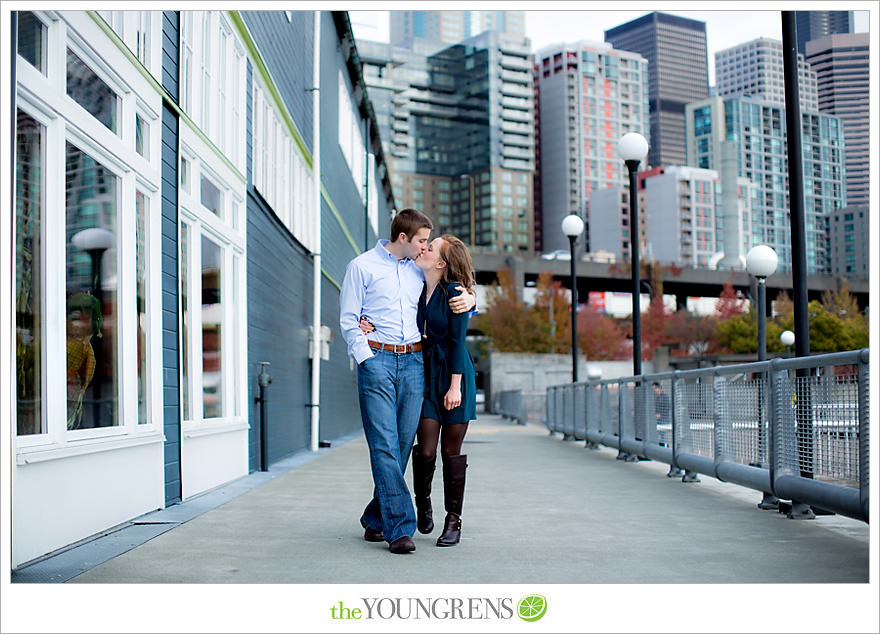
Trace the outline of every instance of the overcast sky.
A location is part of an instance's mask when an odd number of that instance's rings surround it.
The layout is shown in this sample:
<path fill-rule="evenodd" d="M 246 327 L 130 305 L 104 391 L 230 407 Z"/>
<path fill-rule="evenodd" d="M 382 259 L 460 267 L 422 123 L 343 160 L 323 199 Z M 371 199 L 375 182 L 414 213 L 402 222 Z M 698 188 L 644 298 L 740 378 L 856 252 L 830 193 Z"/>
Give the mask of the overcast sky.
<path fill-rule="evenodd" d="M 744 10 L 682 11 L 666 8 L 660 3 L 646 9 L 619 11 L 569 10 L 525 11 L 526 35 L 532 40 L 532 50 L 536 51 L 547 45 L 566 42 L 571 43 L 582 40 L 604 41 L 605 30 L 632 20 L 653 10 L 661 10 L 668 13 L 706 22 L 710 85 L 714 85 L 714 52 L 760 37 L 768 37 L 782 41 L 781 16 L 779 10 Z M 388 42 L 389 36 L 389 11 L 348 11 L 356 38 Z M 856 32 L 868 32 L 868 11 L 855 11 Z M 745 2 L 728 3 L 712 1 L 705 4 L 721 7 L 744 6 L 759 8 L 773 3 L 758 4 Z M 814 5 L 817 9 L 832 6 L 839 9 L 865 7 L 867 3 L 846 4 L 840 3 Z M 589 7 L 589 1 L 574 4 L 552 3 L 531 6 L 568 6 Z M 463 7 L 448 3 L 439 8 L 459 9 Z M 643 3 L 620 2 L 622 6 L 642 6 Z M 492 9 L 491 4 L 479 8 Z M 809 1 L 799 5 L 811 6 Z"/>

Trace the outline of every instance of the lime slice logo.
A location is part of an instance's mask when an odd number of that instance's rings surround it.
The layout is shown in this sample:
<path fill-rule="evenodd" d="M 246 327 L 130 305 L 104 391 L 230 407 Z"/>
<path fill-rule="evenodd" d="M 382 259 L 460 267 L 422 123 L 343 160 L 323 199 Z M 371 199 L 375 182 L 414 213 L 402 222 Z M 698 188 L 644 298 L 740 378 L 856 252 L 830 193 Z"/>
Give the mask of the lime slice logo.
<path fill-rule="evenodd" d="M 547 602 L 544 596 L 538 595 L 530 595 L 522 598 L 518 605 L 518 616 L 523 620 L 527 622 L 534 622 L 539 620 L 545 615 L 547 608 Z"/>

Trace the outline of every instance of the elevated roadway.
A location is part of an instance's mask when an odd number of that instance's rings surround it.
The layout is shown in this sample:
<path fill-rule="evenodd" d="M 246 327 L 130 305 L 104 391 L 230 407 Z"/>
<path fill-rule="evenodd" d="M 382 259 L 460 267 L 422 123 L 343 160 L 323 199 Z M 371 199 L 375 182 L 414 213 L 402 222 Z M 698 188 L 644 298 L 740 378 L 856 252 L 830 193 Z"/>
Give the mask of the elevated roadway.
<path fill-rule="evenodd" d="M 664 294 L 676 295 L 677 305 L 684 306 L 688 296 L 719 297 L 725 283 L 731 282 L 734 288 L 750 294 L 754 281 L 746 271 L 681 268 L 676 274 L 664 269 L 662 277 Z M 496 280 L 498 271 L 506 267 L 511 270 L 517 282 L 517 288 L 522 289 L 527 282 L 536 280 L 539 274 L 549 270 L 567 289 L 570 285 L 570 260 L 548 260 L 535 256 L 523 256 L 503 254 L 472 253 L 478 284 L 489 284 Z M 631 280 L 628 261 L 614 265 L 606 263 L 578 261 L 576 265 L 577 282 L 579 297 L 585 299 L 588 291 L 630 292 Z M 828 275 L 812 275 L 807 278 L 809 300 L 820 299 L 823 291 L 837 291 L 843 279 Z M 791 272 L 772 275 L 767 280 L 767 290 L 768 300 L 773 300 L 782 290 L 792 296 L 793 280 Z M 850 280 L 850 290 L 856 297 L 860 307 L 864 309 L 868 304 L 869 280 Z M 650 292 L 649 286 L 643 283 L 642 292 Z"/>

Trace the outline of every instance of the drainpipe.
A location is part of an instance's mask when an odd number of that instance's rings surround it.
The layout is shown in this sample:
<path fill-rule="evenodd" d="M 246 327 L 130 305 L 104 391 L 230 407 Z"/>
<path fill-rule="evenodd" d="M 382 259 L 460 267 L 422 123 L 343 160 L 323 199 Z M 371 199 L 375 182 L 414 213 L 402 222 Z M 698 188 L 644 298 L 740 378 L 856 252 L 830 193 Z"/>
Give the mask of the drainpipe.
<path fill-rule="evenodd" d="M 321 11 L 314 11 L 313 86 L 312 90 L 313 112 L 313 171 L 315 224 L 313 242 L 313 304 L 311 394 L 310 412 L 311 416 L 311 451 L 317 451 L 319 446 L 319 417 L 321 345 L 321 209 L 320 134 L 320 43 Z"/>

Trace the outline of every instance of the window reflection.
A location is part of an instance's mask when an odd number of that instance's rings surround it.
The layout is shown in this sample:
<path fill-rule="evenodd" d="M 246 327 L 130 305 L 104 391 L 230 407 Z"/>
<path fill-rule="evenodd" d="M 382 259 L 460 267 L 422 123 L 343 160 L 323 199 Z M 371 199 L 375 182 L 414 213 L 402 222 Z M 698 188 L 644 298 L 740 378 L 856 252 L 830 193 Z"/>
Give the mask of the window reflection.
<path fill-rule="evenodd" d="M 67 394 L 67 429 L 85 429 L 118 425 L 117 280 L 116 222 L 118 178 L 90 156 L 68 142 L 66 146 L 66 246 L 67 341 L 66 348 Z"/>
<path fill-rule="evenodd" d="M 41 414 L 42 346 L 42 249 L 41 232 L 44 170 L 43 139 L 45 129 L 29 116 L 18 109 L 16 127 L 16 167 L 15 176 L 16 198 L 16 269 L 15 321 L 16 333 L 16 415 L 18 435 L 40 434 L 46 431 Z"/>
<path fill-rule="evenodd" d="M 117 132 L 117 119 L 118 97 L 96 73 L 79 58 L 73 51 L 67 48 L 67 94 L 103 124 L 113 132 Z"/>
<path fill-rule="evenodd" d="M 200 196 L 201 204 L 216 215 L 222 218 L 221 209 L 221 192 L 210 180 L 203 176 L 201 178 Z"/>
<path fill-rule="evenodd" d="M 202 304 L 202 348 L 203 418 L 222 417 L 222 402 L 223 388 L 221 358 L 221 351 L 223 310 L 221 293 L 223 252 L 220 246 L 202 236 L 201 244 Z"/>
<path fill-rule="evenodd" d="M 149 159 L 149 125 L 140 114 L 136 114 L 135 131 L 136 132 L 135 145 L 136 152 L 144 158 Z"/>
<path fill-rule="evenodd" d="M 181 324 L 181 372 L 182 398 L 183 420 L 192 420 L 189 372 L 190 338 L 189 333 L 190 327 L 188 303 L 188 297 L 189 283 L 188 279 L 189 235 L 189 225 L 182 223 L 181 228 L 180 251 L 180 290 L 182 315 Z"/>
<path fill-rule="evenodd" d="M 142 192 L 136 191 L 136 289 L 137 313 L 138 409 L 138 424 L 145 424 L 149 422 L 148 417 L 149 413 L 147 402 L 148 395 L 147 340 L 148 320 L 147 322 L 146 246 L 147 198 Z"/>
<path fill-rule="evenodd" d="M 32 12 L 21 10 L 18 14 L 17 35 L 17 49 L 19 54 L 42 73 L 46 74 L 46 28 L 43 24 Z"/>

